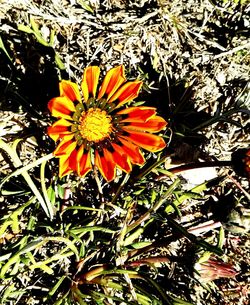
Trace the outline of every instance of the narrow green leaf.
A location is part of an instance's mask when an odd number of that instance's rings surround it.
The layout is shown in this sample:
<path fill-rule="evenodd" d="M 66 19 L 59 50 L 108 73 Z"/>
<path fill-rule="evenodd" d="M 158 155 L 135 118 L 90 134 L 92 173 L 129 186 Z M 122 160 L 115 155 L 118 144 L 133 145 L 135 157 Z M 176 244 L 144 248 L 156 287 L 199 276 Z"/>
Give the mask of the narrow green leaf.
<path fill-rule="evenodd" d="M 45 202 L 42 196 L 35 185 L 27 171 L 22 171 L 22 173 L 21 173 L 23 177 L 37 199 L 40 203 L 46 214 L 52 219 L 52 215 L 51 215 Z M 16 147 L 16 143 L 18 143 L 18 141 L 14 141 L 12 147 L 7 144 L 1 139 L 0 140 L 0 148 L 1 148 L 12 158 L 14 166 L 17 167 L 23 166 L 22 165 L 22 163 L 19 158 L 17 154 L 15 149 Z M 6 178 L 0 184 L 0 190 L 5 182 L 7 181 Z"/>
<path fill-rule="evenodd" d="M 139 242 L 131 244 L 131 248 L 132 247 L 135 249 L 139 249 L 143 248 L 152 244 L 152 242 Z"/>
<path fill-rule="evenodd" d="M 12 59 L 6 49 L 2 40 L 1 35 L 0 37 L 0 49 L 2 49 L 5 54 L 12 63 Z"/>
<path fill-rule="evenodd" d="M 170 295 L 170 297 L 172 300 L 171 304 L 172 303 L 174 305 L 195 305 L 192 303 L 188 302 L 176 297 Z"/>
<path fill-rule="evenodd" d="M 18 216 L 19 215 L 15 214 L 11 216 L 12 222 L 12 230 L 14 234 L 17 234 L 19 231 L 19 225 Z"/>
<path fill-rule="evenodd" d="M 49 292 L 48 294 L 49 296 L 53 296 L 62 283 L 66 277 L 66 275 L 63 275 L 54 286 Z"/>
<path fill-rule="evenodd" d="M 48 193 L 46 188 L 45 177 L 45 172 L 46 160 L 41 163 L 40 172 L 41 185 L 44 199 L 45 199 L 46 206 L 49 213 L 51 219 L 53 219 L 54 213 L 54 208 L 49 198 Z"/>
<path fill-rule="evenodd" d="M 18 30 L 25 32 L 29 34 L 33 34 L 33 30 L 28 26 L 21 24 L 18 25 Z"/>
<path fill-rule="evenodd" d="M 55 205 L 56 199 L 56 195 L 53 187 L 51 186 L 53 185 L 50 185 L 47 190 L 48 196 L 50 201 L 53 206 Z"/>
<path fill-rule="evenodd" d="M 76 228 L 70 229 L 69 232 L 71 232 L 75 234 L 85 233 L 89 232 L 98 231 L 102 231 L 103 233 L 107 233 L 112 234 L 117 232 L 117 231 L 109 229 L 104 227 L 92 226 L 93 227 L 88 227 Z"/>
<path fill-rule="evenodd" d="M 224 244 L 225 238 L 225 232 L 223 226 L 221 226 L 220 229 L 219 233 L 218 246 L 217 244 L 218 248 L 222 249 Z"/>
<path fill-rule="evenodd" d="M 73 210 L 86 210 L 99 212 L 103 212 L 103 209 L 94 208 L 82 206 L 72 206 L 67 208 L 61 213 L 65 213 L 66 211 Z"/>
<path fill-rule="evenodd" d="M 15 285 L 14 283 L 12 284 L 8 287 L 7 287 L 2 296 L 2 302 L 6 301 L 10 296 L 13 291 L 16 290 Z"/>
<path fill-rule="evenodd" d="M 12 220 L 8 220 L 6 221 L 1 225 L 0 230 L 0 236 L 1 238 L 6 231 L 9 225 L 10 226 L 12 224 Z"/>
<path fill-rule="evenodd" d="M 30 23 L 33 30 L 34 35 L 35 35 L 38 41 L 39 42 L 44 45 L 47 46 L 48 46 L 48 44 L 44 39 L 42 36 L 38 26 L 34 18 L 32 17 L 30 17 Z"/>
<path fill-rule="evenodd" d="M 55 54 L 55 61 L 57 65 L 60 70 L 65 70 L 66 68 L 62 61 L 57 52 Z"/>
<path fill-rule="evenodd" d="M 201 257 L 199 258 L 198 263 L 201 263 L 199 264 L 206 262 L 210 257 L 212 253 L 208 251 L 205 251 Z"/>
<path fill-rule="evenodd" d="M 94 12 L 90 5 L 89 5 L 87 1 L 81 0 L 77 0 L 77 3 L 81 5 L 83 9 L 93 14 L 94 14 Z"/>
<path fill-rule="evenodd" d="M 43 263 L 39 264 L 39 267 L 36 267 L 42 270 L 44 272 L 51 275 L 54 273 L 53 269 L 48 266 L 45 264 L 41 264 Z M 30 269 L 34 269 L 36 268 L 32 268 Z"/>
<path fill-rule="evenodd" d="M 52 29 L 50 32 L 50 39 L 49 44 L 52 48 L 53 47 L 55 36 L 55 30 Z"/>
<path fill-rule="evenodd" d="M 4 278 L 5 273 L 9 270 L 10 266 L 18 262 L 19 260 L 20 255 L 25 253 L 29 251 L 31 251 L 40 246 L 40 245 L 44 242 L 39 239 L 32 242 L 20 250 L 10 258 L 8 262 L 3 266 L 0 272 L 0 278 Z"/>
<path fill-rule="evenodd" d="M 66 299 L 70 292 L 70 290 L 67 292 L 52 305 L 61 305 L 64 300 Z M 67 304 L 67 305 L 71 303 L 65 303 L 65 305 Z"/>

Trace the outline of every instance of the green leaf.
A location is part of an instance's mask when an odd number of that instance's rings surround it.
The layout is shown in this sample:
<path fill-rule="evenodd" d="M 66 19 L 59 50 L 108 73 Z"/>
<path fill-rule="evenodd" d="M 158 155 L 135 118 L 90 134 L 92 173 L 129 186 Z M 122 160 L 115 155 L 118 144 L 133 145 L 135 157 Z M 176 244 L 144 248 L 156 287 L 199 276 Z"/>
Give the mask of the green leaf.
<path fill-rule="evenodd" d="M 66 68 L 64 64 L 57 53 L 55 53 L 55 61 L 57 65 L 60 70 L 65 70 Z"/>
<path fill-rule="evenodd" d="M 25 32 L 29 34 L 33 34 L 33 30 L 28 26 L 21 24 L 18 25 L 18 30 Z"/>
<path fill-rule="evenodd" d="M 10 258 L 8 262 L 3 266 L 0 272 L 0 278 L 4 278 L 5 274 L 10 268 L 10 266 L 18 262 L 21 254 L 24 254 L 35 249 L 41 245 L 42 245 L 43 241 L 41 239 L 37 239 L 26 246 L 20 250 Z"/>
<path fill-rule="evenodd" d="M 6 49 L 2 40 L 1 35 L 0 38 L 0 49 L 2 49 L 5 54 L 12 63 L 12 59 L 8 53 Z"/>
<path fill-rule="evenodd" d="M 104 227 L 92 226 L 93 227 L 88 227 L 76 228 L 70 229 L 69 232 L 71 232 L 75 234 L 79 234 L 84 233 L 96 231 L 102 231 L 103 233 L 107 233 L 112 234 L 117 232 L 117 231 L 109 229 Z"/>
<path fill-rule="evenodd" d="M 77 0 L 77 3 L 82 6 L 83 9 L 93 14 L 94 14 L 94 11 L 88 3 L 87 1 L 81 0 Z"/>
<path fill-rule="evenodd" d="M 223 226 L 221 226 L 220 229 L 219 233 L 218 246 L 217 244 L 218 248 L 222 249 L 224 244 L 225 238 L 225 232 Z"/>
<path fill-rule="evenodd" d="M 195 305 L 192 303 L 188 302 L 176 297 L 172 296 L 169 297 L 173 300 L 172 301 L 171 303 L 174 305 Z"/>
<path fill-rule="evenodd" d="M 42 187 L 43 196 L 45 200 L 46 206 L 48 210 L 49 214 L 52 220 L 54 213 L 54 208 L 49 198 L 48 193 L 46 188 L 45 177 L 45 172 L 46 160 L 41 163 L 40 172 L 41 187 Z"/>
<path fill-rule="evenodd" d="M 49 292 L 49 296 L 50 296 L 54 295 L 58 288 L 59 288 L 66 277 L 66 275 L 63 275 L 55 285 Z"/>
<path fill-rule="evenodd" d="M 2 180 L 0 184 L 0 191 L 5 182 L 6 182 L 15 174 L 22 174 L 23 177 L 37 199 L 40 203 L 45 212 L 50 219 L 54 218 L 52 213 L 51 215 L 51 211 L 49 206 L 48 208 L 42 196 L 31 178 L 26 169 L 22 168 L 16 171 Z M 21 167 L 22 163 L 17 154 L 16 149 L 17 143 L 18 143 L 22 140 L 18 139 L 13 142 L 12 146 L 11 146 L 6 143 L 1 139 L 0 140 L 0 148 L 2 148 L 11 158 L 15 167 Z M 53 157 L 53 153 L 39 159 L 43 161 L 49 159 Z"/>
<path fill-rule="evenodd" d="M 47 190 L 48 196 L 50 201 L 53 206 L 54 206 L 56 201 L 56 197 L 54 189 L 52 186 L 53 185 L 50 185 Z"/>
<path fill-rule="evenodd" d="M 94 208 L 82 206 L 73 206 L 66 208 L 63 212 L 63 213 L 69 210 L 86 210 L 99 212 L 103 212 L 103 209 Z"/>

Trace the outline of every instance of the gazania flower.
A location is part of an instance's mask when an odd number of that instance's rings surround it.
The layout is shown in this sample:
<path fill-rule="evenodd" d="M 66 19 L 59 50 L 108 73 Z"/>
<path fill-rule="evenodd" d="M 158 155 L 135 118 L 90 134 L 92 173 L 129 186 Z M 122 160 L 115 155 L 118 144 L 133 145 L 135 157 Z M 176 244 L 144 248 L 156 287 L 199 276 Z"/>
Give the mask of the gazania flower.
<path fill-rule="evenodd" d="M 151 133 L 160 132 L 167 124 L 165 120 L 161 117 L 156 115 L 156 109 L 153 107 L 141 106 L 135 107 L 126 107 L 127 104 L 137 97 L 143 82 L 137 80 L 127 82 L 124 73 L 124 66 L 118 66 L 108 71 L 99 89 L 98 84 L 100 72 L 100 68 L 96 66 L 90 66 L 85 69 L 81 86 L 83 101 L 77 85 L 71 81 L 63 80 L 59 83 L 60 96 L 54 98 L 49 101 L 48 107 L 52 114 L 59 119 L 52 126 L 48 128 L 48 134 L 58 145 L 53 154 L 59 158 L 59 176 L 61 177 L 72 172 L 76 172 L 79 176 L 85 176 L 95 166 L 107 181 L 113 180 L 116 174 L 117 167 L 128 174 L 132 170 L 132 164 L 142 165 L 145 161 L 141 148 L 154 152 L 162 150 L 166 145 L 163 139 L 159 136 Z"/>

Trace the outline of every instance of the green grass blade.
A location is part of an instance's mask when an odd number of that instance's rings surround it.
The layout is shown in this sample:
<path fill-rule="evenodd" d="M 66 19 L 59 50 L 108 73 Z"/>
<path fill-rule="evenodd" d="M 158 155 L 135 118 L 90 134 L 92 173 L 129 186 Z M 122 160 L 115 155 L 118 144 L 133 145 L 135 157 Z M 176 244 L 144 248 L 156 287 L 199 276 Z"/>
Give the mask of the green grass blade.
<path fill-rule="evenodd" d="M 0 38 L 0 49 L 2 49 L 5 54 L 12 63 L 12 59 L 8 53 L 6 49 L 2 40 L 1 35 Z"/>
<path fill-rule="evenodd" d="M 42 191 L 45 201 L 49 214 L 51 219 L 53 219 L 54 213 L 54 208 L 49 198 L 47 188 L 46 190 L 45 176 L 45 172 L 46 160 L 42 162 L 40 169 L 40 175 Z"/>

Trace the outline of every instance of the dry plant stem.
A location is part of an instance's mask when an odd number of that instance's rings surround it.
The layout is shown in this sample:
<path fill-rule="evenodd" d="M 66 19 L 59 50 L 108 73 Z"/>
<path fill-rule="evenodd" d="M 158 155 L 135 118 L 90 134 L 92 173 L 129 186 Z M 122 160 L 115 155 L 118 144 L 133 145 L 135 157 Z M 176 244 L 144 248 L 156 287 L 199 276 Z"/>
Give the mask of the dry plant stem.
<path fill-rule="evenodd" d="M 245 44 L 234 48 L 228 51 L 220 53 L 220 54 L 214 56 L 212 59 L 216 59 L 224 56 L 231 55 L 234 53 L 235 53 L 242 50 L 242 49 L 246 49 L 250 48 L 250 42 L 249 42 Z"/>
<path fill-rule="evenodd" d="M 111 204 L 114 204 L 119 196 L 123 188 L 127 182 L 130 176 L 130 174 L 126 174 L 122 182 L 119 186 L 116 192 L 111 201 Z"/>
<path fill-rule="evenodd" d="M 176 174 L 181 172 L 184 171 L 200 168 L 211 167 L 217 167 L 228 166 L 232 166 L 232 162 L 230 161 L 216 161 L 212 162 L 195 162 L 186 164 L 176 167 L 168 169 L 166 170 L 169 172 L 173 174 Z M 165 175 L 159 175 L 155 178 L 158 180 L 164 179 L 165 178 L 170 176 L 163 174 Z"/>
<path fill-rule="evenodd" d="M 250 194 L 246 191 L 245 191 L 238 181 L 235 180 L 232 176 L 228 175 L 229 179 L 241 190 L 246 197 L 250 200 Z"/>
<path fill-rule="evenodd" d="M 206 248 L 210 247 L 212 251 L 213 251 L 218 254 L 219 252 L 217 248 L 213 246 L 211 246 L 201 240 L 198 240 L 195 235 L 197 235 L 201 233 L 201 232 L 205 232 L 212 229 L 217 228 L 221 226 L 221 222 L 215 222 L 215 223 L 207 225 L 205 225 L 187 230 L 184 228 L 182 228 L 181 232 L 178 230 L 181 235 L 180 238 L 186 237 L 193 242 L 202 246 Z M 168 236 L 154 242 L 150 245 L 144 247 L 140 249 L 136 249 L 131 251 L 127 254 L 129 259 L 133 258 L 141 254 L 144 254 L 148 252 L 153 251 L 157 248 L 166 247 L 168 247 L 170 243 L 176 240 L 176 237 L 174 240 L 172 235 Z M 179 225 L 171 218 L 166 216 L 169 221 L 175 226 L 179 228 Z M 169 259 L 166 256 L 165 259 Z"/>
<path fill-rule="evenodd" d="M 223 251 L 216 246 L 210 244 L 204 240 L 201 239 L 193 234 L 189 233 L 186 229 L 178 224 L 173 218 L 168 215 L 165 216 L 168 222 L 173 228 L 174 230 L 180 234 L 181 234 L 181 237 L 185 237 L 198 246 L 199 246 L 210 251 L 211 252 L 213 252 L 218 255 L 222 255 L 223 253 Z"/>
<path fill-rule="evenodd" d="M 100 198 L 100 205 L 99 209 L 102 210 L 98 212 L 96 219 L 94 223 L 102 222 L 103 216 L 104 206 L 105 201 L 103 195 L 103 191 L 100 179 L 99 178 L 97 171 L 97 169 L 95 169 L 94 174 L 94 175 L 98 189 Z"/>
<path fill-rule="evenodd" d="M 137 220 L 135 222 L 128 226 L 127 231 L 127 233 L 139 226 L 143 222 L 150 218 L 151 214 L 156 212 L 166 200 L 173 192 L 178 185 L 179 185 L 180 181 L 179 179 L 176 179 L 172 185 L 169 188 L 166 193 L 162 196 L 161 197 L 157 203 L 150 209 Z"/>
<path fill-rule="evenodd" d="M 213 229 L 215 229 L 221 227 L 221 222 L 217 221 L 218 222 L 209 223 L 208 225 L 208 222 L 204 223 L 201 225 L 191 228 L 190 227 L 187 231 L 192 234 L 196 235 L 196 236 L 202 233 L 207 232 Z"/>

